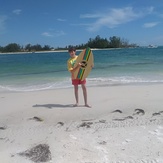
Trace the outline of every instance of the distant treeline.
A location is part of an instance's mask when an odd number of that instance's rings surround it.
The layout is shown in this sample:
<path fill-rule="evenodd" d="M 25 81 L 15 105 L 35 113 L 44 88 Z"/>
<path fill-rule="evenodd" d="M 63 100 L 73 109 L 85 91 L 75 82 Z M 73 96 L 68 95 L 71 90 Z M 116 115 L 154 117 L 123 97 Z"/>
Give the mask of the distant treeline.
<path fill-rule="evenodd" d="M 98 34 L 95 38 L 90 38 L 88 42 L 85 44 L 77 45 L 73 46 L 77 49 L 82 49 L 87 47 L 94 48 L 104 49 L 105 48 L 122 48 L 137 47 L 137 45 L 135 44 L 129 44 L 129 41 L 126 40 L 116 36 L 110 37 L 109 40 L 105 38 L 101 38 Z M 28 44 L 25 46 L 20 46 L 19 44 L 15 43 L 11 43 L 4 47 L 0 46 L 0 52 L 4 53 L 9 52 L 27 52 L 44 51 L 61 50 L 67 50 L 71 45 L 69 45 L 65 47 L 59 47 L 54 49 L 54 48 L 47 45 L 42 46 L 38 44 L 34 45 Z"/>

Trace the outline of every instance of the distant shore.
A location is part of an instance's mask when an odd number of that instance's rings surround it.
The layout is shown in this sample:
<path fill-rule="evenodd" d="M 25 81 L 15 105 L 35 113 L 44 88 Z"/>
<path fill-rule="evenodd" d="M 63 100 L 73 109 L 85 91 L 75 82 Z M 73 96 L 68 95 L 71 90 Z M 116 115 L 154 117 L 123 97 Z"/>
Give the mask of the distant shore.
<path fill-rule="evenodd" d="M 57 50 L 53 51 L 43 51 L 29 52 L 10 52 L 4 53 L 0 53 L 0 55 L 3 54 L 29 54 L 42 53 L 48 53 L 61 52 L 67 52 L 67 50 Z"/>
<path fill-rule="evenodd" d="M 61 52 L 68 52 L 68 50 L 53 50 L 49 51 L 40 51 L 26 52 L 13 52 L 1 53 L 0 51 L 0 55 L 3 54 L 29 54 L 42 53 L 48 53 Z M 99 50 L 112 50 L 121 49 L 125 49 L 123 48 L 106 48 L 102 49 L 96 48 L 91 48 L 92 51 Z M 75 51 L 81 51 L 84 49 L 78 49 Z"/>

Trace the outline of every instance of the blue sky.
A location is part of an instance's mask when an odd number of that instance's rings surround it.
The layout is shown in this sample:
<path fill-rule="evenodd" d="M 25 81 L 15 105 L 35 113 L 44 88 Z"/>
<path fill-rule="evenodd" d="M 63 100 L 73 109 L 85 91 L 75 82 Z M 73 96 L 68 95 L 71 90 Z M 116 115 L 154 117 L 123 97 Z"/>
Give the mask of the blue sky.
<path fill-rule="evenodd" d="M 139 45 L 147 45 L 151 44 L 158 45 L 163 45 L 163 4 L 161 0 L 103 0 L 99 1 L 95 0 L 24 0 L 0 0 L 0 46 L 5 46 L 10 43 L 17 43 L 24 46 L 24 45 L 31 44 L 49 45 L 52 47 L 64 47 L 68 45 L 76 45 L 86 43 L 91 38 L 95 38 L 98 34 L 103 38 L 109 39 L 109 37 L 116 36 L 120 37 L 129 41 L 129 43 L 135 43 Z"/>

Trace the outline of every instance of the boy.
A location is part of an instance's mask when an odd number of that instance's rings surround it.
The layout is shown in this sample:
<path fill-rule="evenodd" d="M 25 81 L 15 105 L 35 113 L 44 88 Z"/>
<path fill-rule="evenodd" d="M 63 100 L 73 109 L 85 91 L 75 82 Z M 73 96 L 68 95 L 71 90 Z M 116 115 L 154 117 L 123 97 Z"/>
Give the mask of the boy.
<path fill-rule="evenodd" d="M 78 85 L 81 85 L 83 92 L 84 99 L 85 105 L 85 107 L 90 107 L 92 106 L 88 105 L 87 100 L 87 94 L 86 83 L 86 79 L 82 80 L 82 81 L 78 79 L 74 79 L 74 75 L 73 74 L 81 65 L 81 63 L 80 63 L 75 67 L 74 67 L 76 60 L 78 56 L 76 56 L 76 49 L 74 47 L 70 47 L 68 51 L 70 55 L 70 59 L 67 61 L 68 71 L 71 73 L 72 85 L 74 85 L 74 91 L 76 102 L 77 103 L 73 106 L 76 107 L 79 105 L 78 89 Z"/>

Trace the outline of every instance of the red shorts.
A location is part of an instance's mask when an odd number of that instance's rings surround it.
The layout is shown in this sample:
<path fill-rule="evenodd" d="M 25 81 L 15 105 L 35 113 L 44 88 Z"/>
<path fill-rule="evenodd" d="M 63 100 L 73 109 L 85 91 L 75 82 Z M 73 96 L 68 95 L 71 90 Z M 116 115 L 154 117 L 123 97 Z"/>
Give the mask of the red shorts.
<path fill-rule="evenodd" d="M 86 84 L 86 79 L 82 80 L 82 81 L 79 79 L 72 79 L 72 85 L 79 85 Z"/>

